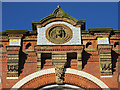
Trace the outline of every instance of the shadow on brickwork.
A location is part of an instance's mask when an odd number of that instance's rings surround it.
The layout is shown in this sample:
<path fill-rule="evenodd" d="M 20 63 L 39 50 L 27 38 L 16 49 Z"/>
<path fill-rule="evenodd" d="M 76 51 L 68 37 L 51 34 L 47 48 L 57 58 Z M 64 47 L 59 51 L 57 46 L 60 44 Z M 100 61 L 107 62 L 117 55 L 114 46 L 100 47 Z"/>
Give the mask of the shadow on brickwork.
<path fill-rule="evenodd" d="M 112 50 L 111 57 L 112 55 L 112 73 L 116 71 L 116 70 L 115 67 L 116 69 L 116 64 L 119 54 Z"/>
<path fill-rule="evenodd" d="M 90 58 L 91 54 L 87 53 L 84 49 L 83 51 L 82 56 L 82 70 L 84 68 L 87 63 L 88 59 Z"/>
<path fill-rule="evenodd" d="M 77 53 L 67 53 L 67 63 L 65 67 L 66 68 L 72 67 L 71 66 L 71 60 L 74 59 L 73 63 L 78 63 L 77 62 L 76 60 L 77 60 Z M 76 62 L 75 62 L 75 61 L 76 61 Z"/>
<path fill-rule="evenodd" d="M 42 53 L 41 56 L 41 70 L 43 68 L 46 63 L 46 59 L 52 59 L 52 54 L 50 53 Z"/>
<path fill-rule="evenodd" d="M 18 67 L 19 74 L 17 75 L 19 75 L 23 72 L 22 69 L 24 69 L 25 60 L 27 59 L 27 54 L 23 53 L 25 52 L 20 51 L 19 62 L 19 69 Z"/>
<path fill-rule="evenodd" d="M 22 51 L 22 47 L 23 43 L 22 45 L 23 41 L 22 40 L 24 39 L 21 40 L 21 45 L 19 55 L 19 62 L 18 73 L 19 77 L 22 72 L 23 72 L 22 69 L 24 69 L 25 60 L 27 59 L 27 54 Z M 24 38 L 24 37 L 23 36 L 23 38 Z"/>

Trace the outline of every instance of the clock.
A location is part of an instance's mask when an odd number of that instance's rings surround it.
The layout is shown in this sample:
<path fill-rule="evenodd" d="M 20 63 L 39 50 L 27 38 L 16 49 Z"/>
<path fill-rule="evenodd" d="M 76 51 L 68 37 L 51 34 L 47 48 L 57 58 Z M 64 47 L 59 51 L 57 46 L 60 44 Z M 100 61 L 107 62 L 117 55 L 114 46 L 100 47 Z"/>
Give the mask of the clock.
<path fill-rule="evenodd" d="M 72 30 L 67 26 L 63 24 L 55 24 L 53 25 L 46 30 L 46 36 L 47 40 L 55 44 L 63 44 L 71 40 L 73 36 Z"/>

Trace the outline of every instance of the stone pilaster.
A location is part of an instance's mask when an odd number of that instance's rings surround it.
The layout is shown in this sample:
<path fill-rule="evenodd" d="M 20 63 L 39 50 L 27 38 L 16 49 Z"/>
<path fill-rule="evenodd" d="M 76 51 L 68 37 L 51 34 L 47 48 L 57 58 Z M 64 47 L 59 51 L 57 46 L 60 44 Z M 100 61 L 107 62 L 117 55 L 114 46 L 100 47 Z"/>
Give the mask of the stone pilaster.
<path fill-rule="evenodd" d="M 41 70 L 41 53 L 37 53 L 37 71 Z"/>
<path fill-rule="evenodd" d="M 78 70 L 81 70 L 82 68 L 82 52 L 78 51 L 80 52 L 77 52 L 77 64 Z"/>
<path fill-rule="evenodd" d="M 102 76 L 111 75 L 112 75 L 112 60 L 111 51 L 112 45 L 98 45 L 99 55 L 100 67 L 100 71 Z"/>
<path fill-rule="evenodd" d="M 66 65 L 67 59 L 67 54 L 63 52 L 59 53 L 61 52 L 57 53 L 54 53 L 53 51 L 52 56 L 52 60 L 53 64 L 55 67 L 56 81 L 57 84 L 63 84 L 64 78 L 64 66 Z"/>

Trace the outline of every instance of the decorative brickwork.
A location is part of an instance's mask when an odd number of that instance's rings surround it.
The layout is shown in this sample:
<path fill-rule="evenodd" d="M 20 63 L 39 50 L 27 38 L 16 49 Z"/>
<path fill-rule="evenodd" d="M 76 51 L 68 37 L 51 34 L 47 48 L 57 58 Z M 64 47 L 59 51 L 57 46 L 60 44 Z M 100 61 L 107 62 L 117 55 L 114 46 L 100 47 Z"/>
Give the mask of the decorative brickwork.
<path fill-rule="evenodd" d="M 7 30 L 2 32 L 2 38 L 0 35 L 0 48 L 1 52 L 0 52 L 2 60 L 0 60 L 0 65 L 2 68 L 2 88 L 22 88 L 20 89 L 27 88 L 39 88 L 43 87 L 47 85 L 56 84 L 69 84 L 84 88 L 107 88 L 111 88 L 120 89 L 120 83 L 119 79 L 120 71 L 120 34 L 120 30 L 114 30 L 111 28 L 98 28 L 85 30 L 85 20 L 78 20 L 70 16 L 66 13 L 59 6 L 56 10 L 48 16 L 39 21 L 33 21 L 32 23 L 33 31 L 23 30 Z"/>
<path fill-rule="evenodd" d="M 40 45 L 42 46 L 35 46 L 35 50 L 41 52 L 45 52 L 43 51 L 48 52 L 58 51 L 71 52 L 78 52 L 83 50 L 84 46 L 82 45 L 75 45 L 77 46 L 71 45 L 70 46 L 68 45 L 59 46 L 61 45 L 54 46 L 50 45 L 49 46 L 45 45 Z"/>

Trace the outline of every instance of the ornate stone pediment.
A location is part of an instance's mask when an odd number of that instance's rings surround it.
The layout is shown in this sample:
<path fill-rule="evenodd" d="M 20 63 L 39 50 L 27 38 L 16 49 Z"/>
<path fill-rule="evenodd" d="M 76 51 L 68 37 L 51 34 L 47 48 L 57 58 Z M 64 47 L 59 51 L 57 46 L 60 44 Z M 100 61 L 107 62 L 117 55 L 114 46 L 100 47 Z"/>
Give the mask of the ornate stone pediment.
<path fill-rule="evenodd" d="M 65 13 L 63 9 L 62 10 L 58 4 L 58 8 L 53 11 L 53 13 L 52 13 L 48 16 L 39 21 L 34 21 L 32 22 L 33 26 L 33 30 L 37 30 L 37 26 L 42 27 L 43 27 L 51 22 L 56 21 L 64 21 L 69 23 L 73 25 L 74 26 L 79 26 L 80 28 L 80 26 L 85 24 L 85 20 L 80 20 L 80 21 L 71 16 L 70 16 L 66 13 Z"/>

